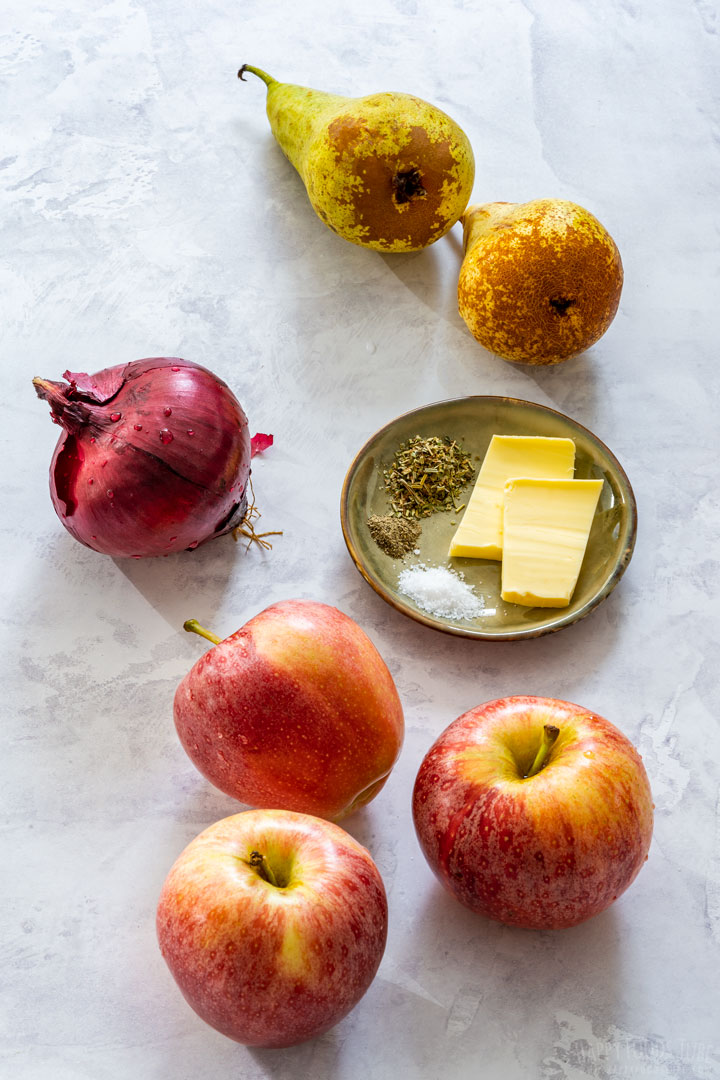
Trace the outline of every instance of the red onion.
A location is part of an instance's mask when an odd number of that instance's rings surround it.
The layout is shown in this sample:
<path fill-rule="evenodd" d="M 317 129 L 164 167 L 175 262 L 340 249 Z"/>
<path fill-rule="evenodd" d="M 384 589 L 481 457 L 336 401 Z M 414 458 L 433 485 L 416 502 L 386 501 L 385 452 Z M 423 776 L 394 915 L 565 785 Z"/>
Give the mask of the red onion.
<path fill-rule="evenodd" d="M 103 370 L 94 375 L 64 372 L 67 383 L 33 379 L 37 394 L 50 403 L 52 419 L 65 429 L 56 447 L 49 472 L 52 502 L 63 524 L 76 539 L 94 550 L 116 557 L 140 557 L 164 555 L 194 547 L 239 525 L 246 514 L 251 452 L 247 417 L 229 387 L 204 367 L 174 357 L 147 358 Z"/>

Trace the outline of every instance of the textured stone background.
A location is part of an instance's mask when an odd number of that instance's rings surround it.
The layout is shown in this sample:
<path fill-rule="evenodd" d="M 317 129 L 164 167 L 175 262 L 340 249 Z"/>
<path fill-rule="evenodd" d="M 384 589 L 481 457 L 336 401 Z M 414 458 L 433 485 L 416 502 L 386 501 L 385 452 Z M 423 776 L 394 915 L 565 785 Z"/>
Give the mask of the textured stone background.
<path fill-rule="evenodd" d="M 33 4 L 7 0 L 0 21 L 2 222 L 0 296 L 4 388 L 2 556 L 3 817 L 0 1072 L 17 1080 L 286 1078 L 570 1080 L 643 1076 L 705 1080 L 719 1075 L 720 834 L 718 827 L 717 367 L 718 29 L 717 9 L 706 0 L 633 3 L 383 0 L 296 3 L 134 0 Z M 203 827 L 238 808 L 196 773 L 175 737 L 170 709 L 175 686 L 203 648 L 181 630 L 190 615 L 226 635 L 270 602 L 296 595 L 335 603 L 367 629 L 393 671 L 406 709 L 407 735 L 402 757 L 381 797 L 346 825 L 374 853 L 392 905 L 388 949 L 372 989 L 346 1021 L 320 1039 L 283 1052 L 248 1052 L 205 1027 L 183 1003 L 155 947 L 154 910 L 162 879 L 179 851 Z M 618 590 L 585 622 L 541 640 L 492 646 L 443 636 L 396 614 L 360 579 L 343 544 L 338 509 L 344 471 L 366 438 L 395 415 L 430 401 L 476 393 L 506 394 L 557 407 L 594 431 L 620 458 L 636 491 L 641 522 L 634 559 Z M 447 110 L 466 129 L 477 155 L 474 201 L 567 197 L 593 210 L 619 243 L 627 275 L 620 310 L 611 330 L 589 353 L 552 370 L 524 370 L 485 353 L 467 333 L 454 305 L 461 229 L 420 254 L 385 257 L 338 240 L 310 211 L 301 182 L 268 133 L 262 84 L 234 78 L 242 61 L 262 66 L 280 78 L 356 96 L 385 88 L 413 92 Z M 483 700 L 518 692 L 562 697 L 586 705 L 617 723 L 643 752 L 658 805 L 651 861 L 613 910 L 570 932 L 534 934 L 490 924 L 455 905 L 430 876 L 413 835 L 408 801 L 415 772 L 432 739 L 456 716 Z M 57 433 L 29 381 L 160 354 L 181 355 L 209 366 L 233 386 L 256 430 L 273 432 L 276 444 L 253 467 L 263 526 L 285 530 L 271 552 L 244 551 L 228 538 L 166 560 L 118 563 L 81 547 L 60 527 L 47 494 L 47 470 Z"/>

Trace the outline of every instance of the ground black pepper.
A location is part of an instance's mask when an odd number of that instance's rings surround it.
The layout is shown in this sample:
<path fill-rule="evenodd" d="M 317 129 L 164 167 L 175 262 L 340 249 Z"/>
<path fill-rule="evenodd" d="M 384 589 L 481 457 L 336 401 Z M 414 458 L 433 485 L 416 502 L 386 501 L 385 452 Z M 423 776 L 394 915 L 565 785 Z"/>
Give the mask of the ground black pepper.
<path fill-rule="evenodd" d="M 421 526 L 418 522 L 390 515 L 383 516 L 373 515 L 368 519 L 367 524 L 371 535 L 380 548 L 387 554 L 394 558 L 400 558 L 414 548 L 421 533 Z"/>

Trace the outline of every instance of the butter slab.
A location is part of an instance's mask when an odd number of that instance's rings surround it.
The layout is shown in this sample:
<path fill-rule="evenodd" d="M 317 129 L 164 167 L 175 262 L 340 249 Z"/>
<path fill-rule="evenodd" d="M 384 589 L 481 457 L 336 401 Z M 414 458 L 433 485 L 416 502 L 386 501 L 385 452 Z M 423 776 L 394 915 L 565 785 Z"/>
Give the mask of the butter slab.
<path fill-rule="evenodd" d="M 535 607 L 563 607 L 569 604 L 577 583 L 598 501 L 603 484 L 603 480 L 555 479 L 522 477 L 509 479 L 504 488 L 504 541 L 501 586 L 501 596 L 504 601 Z"/>
<path fill-rule="evenodd" d="M 571 480 L 574 472 L 575 446 L 571 439 L 534 436 L 493 435 L 483 461 L 464 515 L 450 543 L 449 556 L 500 560 L 503 556 L 503 504 L 505 483 L 512 477 L 545 477 Z"/>

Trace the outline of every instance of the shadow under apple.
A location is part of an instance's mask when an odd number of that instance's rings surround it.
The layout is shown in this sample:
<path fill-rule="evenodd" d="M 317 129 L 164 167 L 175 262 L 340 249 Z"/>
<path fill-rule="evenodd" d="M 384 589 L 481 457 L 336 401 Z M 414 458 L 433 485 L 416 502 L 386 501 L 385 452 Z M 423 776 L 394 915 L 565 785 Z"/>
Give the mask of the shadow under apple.
<path fill-rule="evenodd" d="M 478 1032 L 490 1019 L 494 1027 L 505 1033 L 536 1028 L 541 1038 L 549 1037 L 555 1012 L 574 1007 L 577 1001 L 586 999 L 591 985 L 595 1014 L 612 1020 L 622 999 L 622 915 L 617 903 L 602 913 L 574 927 L 561 930 L 529 930 L 494 922 L 461 906 L 434 880 L 428 887 L 404 938 L 405 958 L 400 954 L 397 964 L 422 978 L 424 988 L 435 998 L 448 1002 L 444 1034 L 454 1039 L 468 1031 L 476 1042 Z"/>
<path fill-rule="evenodd" d="M 435 1060 L 438 1040 L 442 1037 L 444 1009 L 428 997 L 399 984 L 384 972 L 384 961 L 377 976 L 364 996 L 347 1016 L 326 1033 L 299 1045 L 282 1050 L 267 1050 L 252 1048 L 247 1051 L 262 1070 L 262 1074 L 275 1080 L 294 1080 L 301 1076 L 326 1079 L 335 1076 L 349 1075 L 348 1070 L 360 1061 L 382 1062 L 385 1069 L 393 1061 L 402 1064 L 402 1076 L 422 1076 L 428 1060 Z M 369 1063 L 364 1070 L 366 1075 L 374 1075 L 373 1067 Z"/>

